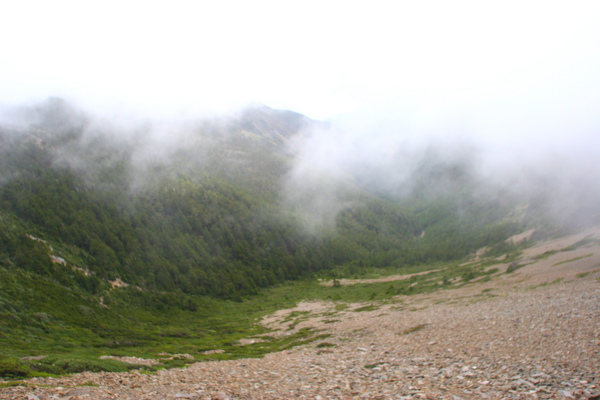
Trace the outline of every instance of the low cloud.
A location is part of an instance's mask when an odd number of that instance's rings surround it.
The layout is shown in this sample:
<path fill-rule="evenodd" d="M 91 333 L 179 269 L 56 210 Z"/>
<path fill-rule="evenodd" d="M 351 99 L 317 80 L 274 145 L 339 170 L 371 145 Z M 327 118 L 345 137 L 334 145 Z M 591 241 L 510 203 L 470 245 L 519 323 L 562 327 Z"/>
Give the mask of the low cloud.
<path fill-rule="evenodd" d="M 475 199 L 493 202 L 510 202 L 515 205 L 529 205 L 529 216 L 549 219 L 558 223 L 575 227 L 600 222 L 600 152 L 592 139 L 589 143 L 580 137 L 543 139 L 532 137 L 521 140 L 483 140 L 467 135 L 431 135 L 424 137 L 403 134 L 399 131 L 396 135 L 343 132 L 334 128 L 307 132 L 292 144 L 297 157 L 284 185 L 284 196 L 289 206 L 300 214 L 310 230 L 332 227 L 337 214 L 345 208 L 356 205 L 357 196 L 363 188 L 385 197 L 401 200 L 413 194 L 434 200 L 459 188 Z"/>

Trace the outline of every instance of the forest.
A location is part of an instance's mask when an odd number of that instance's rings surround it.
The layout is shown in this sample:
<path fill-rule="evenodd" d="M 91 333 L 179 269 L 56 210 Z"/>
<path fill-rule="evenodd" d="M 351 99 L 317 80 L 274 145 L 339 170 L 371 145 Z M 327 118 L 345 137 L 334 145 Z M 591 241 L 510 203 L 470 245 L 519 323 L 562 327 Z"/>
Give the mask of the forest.
<path fill-rule="evenodd" d="M 367 285 L 357 291 L 321 287 L 315 282 L 376 273 L 407 273 L 440 266 L 439 279 L 420 286 L 422 291 L 483 275 L 486 270 L 461 266 L 480 249 L 487 248 L 490 255 L 511 250 L 505 239 L 535 224 L 540 235 L 557 228 L 542 219 L 544 204 L 484 185 L 468 157 L 448 158 L 434 148 L 412 157 L 410 188 L 383 184 L 382 173 L 364 168 L 311 171 L 309 179 L 303 178 L 297 142 L 328 129 L 327 123 L 312 120 L 294 112 L 255 107 L 236 115 L 174 124 L 142 121 L 136 124 L 107 122 L 57 98 L 44 103 L 13 110 L 11 119 L 0 124 L 0 337 L 7 345 L 0 353 L 0 371 L 5 358 L 33 354 L 94 354 L 80 370 L 98 368 L 97 354 L 156 354 L 161 350 L 190 352 L 201 357 L 205 348 L 231 348 L 225 357 L 257 356 L 306 339 L 313 333 L 302 332 L 296 339 L 273 339 L 266 348 L 239 350 L 234 339 L 257 329 L 254 319 L 266 312 L 309 296 L 360 300 L 362 295 L 374 300 L 412 291 L 413 286 L 391 285 L 377 289 Z M 68 372 L 55 361 L 30 367 Z"/>
<path fill-rule="evenodd" d="M 456 184 L 451 192 L 429 196 L 421 189 L 402 199 L 385 198 L 351 181 L 345 195 L 353 203 L 336 214 L 334 228 L 317 234 L 304 230 L 298 220 L 303 217 L 284 205 L 280 194 L 282 181 L 295 160 L 283 143 L 278 143 L 262 131 L 274 128 L 281 138 L 298 133 L 298 116 L 281 115 L 267 110 L 257 111 L 221 127 L 205 123 L 191 127 L 189 146 L 177 148 L 159 160 L 136 160 L 136 146 L 143 146 L 144 132 L 138 133 L 134 141 L 113 140 L 115 133 L 99 131 L 91 134 L 86 115 L 57 99 L 31 112 L 32 123 L 24 128 L 3 127 L 0 133 L 2 148 L 0 203 L 4 222 L 0 228 L 0 253 L 3 267 L 24 269 L 96 294 L 115 279 L 149 290 L 198 294 L 238 300 L 277 283 L 326 274 L 339 266 L 372 267 L 406 266 L 461 258 L 486 245 L 500 242 L 519 228 L 519 222 L 505 218 L 509 209 L 494 202 L 479 202 L 466 191 L 469 181 L 468 171 L 457 171 L 461 166 L 423 165 L 421 182 L 438 185 Z"/>

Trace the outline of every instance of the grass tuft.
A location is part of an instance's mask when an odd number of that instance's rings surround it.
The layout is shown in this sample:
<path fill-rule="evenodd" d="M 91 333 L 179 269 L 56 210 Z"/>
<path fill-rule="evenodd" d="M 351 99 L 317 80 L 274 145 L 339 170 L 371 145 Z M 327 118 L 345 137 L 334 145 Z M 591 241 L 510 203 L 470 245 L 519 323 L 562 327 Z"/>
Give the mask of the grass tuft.
<path fill-rule="evenodd" d="M 593 256 L 593 254 L 587 254 L 582 256 L 567 260 L 553 264 L 553 266 L 557 266 L 572 262 L 582 259 L 587 258 Z"/>
<path fill-rule="evenodd" d="M 419 331 L 425 328 L 428 324 L 419 324 L 419 325 L 412 327 L 406 329 L 400 333 L 400 335 L 404 335 Z"/>

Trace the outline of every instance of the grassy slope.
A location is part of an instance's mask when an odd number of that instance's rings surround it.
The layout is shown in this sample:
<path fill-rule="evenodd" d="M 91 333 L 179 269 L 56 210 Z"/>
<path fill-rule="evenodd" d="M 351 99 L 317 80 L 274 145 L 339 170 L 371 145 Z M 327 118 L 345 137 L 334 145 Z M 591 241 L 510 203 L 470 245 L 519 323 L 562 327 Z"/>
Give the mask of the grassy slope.
<path fill-rule="evenodd" d="M 290 282 L 264 291 L 241 302 L 235 302 L 205 297 L 195 297 L 197 311 L 168 308 L 161 311 L 139 305 L 150 295 L 135 288 L 116 288 L 110 292 L 110 309 L 100 306 L 96 297 L 74 292 L 67 296 L 61 295 L 64 289 L 54 283 L 24 275 L 12 275 L 11 291 L 3 291 L 5 303 L 13 303 L 13 293 L 27 290 L 29 295 L 8 312 L 4 307 L 3 321 L 13 320 L 19 322 L 3 324 L 0 335 L 7 345 L 0 350 L 0 367 L 15 361 L 15 357 L 45 355 L 46 359 L 34 361 L 16 361 L 16 365 L 29 365 L 29 375 L 41 372 L 61 373 L 82 370 L 121 370 L 141 367 L 99 359 L 100 355 L 131 356 L 164 359 L 163 353 L 192 355 L 195 360 L 254 357 L 323 338 L 318 332 L 304 329 L 292 335 L 274 338 L 259 322 L 260 318 L 279 309 L 290 307 L 304 300 L 327 300 L 344 304 L 350 302 L 367 302 L 367 308 L 382 301 L 389 302 L 398 294 L 416 294 L 466 284 L 472 279 L 493 274 L 497 270 L 486 268 L 486 263 L 473 263 L 460 267 L 455 264 L 441 264 L 419 268 L 385 270 L 389 274 L 431 270 L 431 272 L 402 281 L 369 283 L 338 287 L 324 286 L 313 280 Z M 151 369 L 184 365 L 189 359 L 166 360 L 157 367 L 142 367 Z M 264 341 L 242 346 L 238 342 L 241 338 L 261 337 Z M 49 311 L 28 313 L 30 307 Z M 370 277 L 383 270 L 377 269 L 370 272 Z M 20 294 L 16 298 L 25 298 Z"/>

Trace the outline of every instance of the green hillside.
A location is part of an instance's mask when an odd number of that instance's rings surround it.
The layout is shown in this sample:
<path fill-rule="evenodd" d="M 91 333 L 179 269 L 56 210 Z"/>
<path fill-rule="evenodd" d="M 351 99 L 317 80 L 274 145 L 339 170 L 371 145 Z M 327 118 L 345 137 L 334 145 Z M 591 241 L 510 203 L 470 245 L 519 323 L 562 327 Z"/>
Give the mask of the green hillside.
<path fill-rule="evenodd" d="M 233 117 L 173 124 L 112 124 L 86 114 L 63 101 L 55 98 L 42 105 L 17 110 L 18 123 L 0 124 L 0 310 L 2 317 L 0 335 L 19 355 L 26 348 L 57 346 L 56 351 L 79 345 L 103 347 L 113 343 L 144 343 L 166 333 L 181 322 L 178 318 L 201 320 L 201 325 L 214 332 L 216 313 L 226 315 L 221 300 L 232 300 L 248 306 L 260 291 L 290 281 L 309 281 L 317 277 L 337 277 L 379 269 L 400 268 L 462 259 L 483 246 L 499 243 L 522 227 L 522 219 L 510 217 L 515 204 L 481 199 L 469 190 L 475 184 L 467 163 L 439 163 L 434 156 L 420 159 L 418 186 L 400 196 L 400 187 L 386 193 L 355 171 L 348 171 L 342 182 L 321 181 L 321 189 L 332 184 L 343 186 L 343 203 L 332 217 L 333 224 L 317 231 L 307 230 L 303 220 L 310 216 L 311 199 L 320 189 L 298 196 L 291 207 L 283 189 L 296 160 L 291 140 L 311 128 L 326 126 L 295 113 L 259 107 Z"/>

